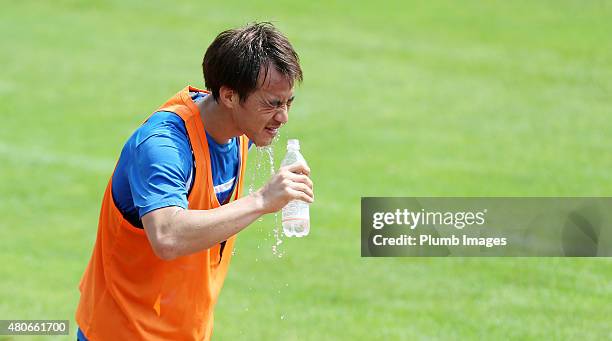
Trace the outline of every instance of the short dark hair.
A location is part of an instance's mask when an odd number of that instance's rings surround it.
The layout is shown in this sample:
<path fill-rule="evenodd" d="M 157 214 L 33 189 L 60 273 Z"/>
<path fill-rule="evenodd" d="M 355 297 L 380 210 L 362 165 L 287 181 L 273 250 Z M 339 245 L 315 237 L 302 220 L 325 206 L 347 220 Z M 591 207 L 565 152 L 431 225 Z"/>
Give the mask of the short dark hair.
<path fill-rule="evenodd" d="M 202 64 L 205 84 L 207 89 L 212 92 L 214 99 L 218 101 L 220 86 L 226 86 L 237 92 L 242 103 L 258 86 L 257 82 L 261 68 L 264 68 L 264 75 L 267 75 L 269 66 L 275 67 L 293 86 L 295 81 L 301 82 L 303 78 L 302 72 L 299 62 L 299 57 L 286 37 L 270 22 L 250 23 L 244 27 L 227 30 L 219 34 L 208 48 L 204 56 Z"/>

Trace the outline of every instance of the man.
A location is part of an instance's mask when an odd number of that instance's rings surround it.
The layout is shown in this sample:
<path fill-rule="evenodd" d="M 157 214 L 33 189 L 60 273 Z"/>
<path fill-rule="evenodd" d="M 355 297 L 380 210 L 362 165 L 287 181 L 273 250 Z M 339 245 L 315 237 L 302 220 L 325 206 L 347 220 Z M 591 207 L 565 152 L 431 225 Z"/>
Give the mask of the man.
<path fill-rule="evenodd" d="M 91 259 L 80 283 L 81 298 L 76 314 L 79 340 L 209 340 L 212 332 L 214 307 L 228 269 L 236 234 L 264 214 L 278 211 L 292 200 L 314 201 L 308 166 L 298 165 L 281 168 L 263 188 L 241 199 L 249 141 L 258 146 L 270 145 L 279 128 L 288 121 L 288 111 L 293 100 L 293 84 L 302 80 L 302 73 L 297 55 L 288 40 L 270 23 L 258 23 L 220 33 L 207 50 L 202 64 L 207 92 L 188 86 L 159 108 L 127 141 L 105 192 L 101 210 L 96 241 Z"/>

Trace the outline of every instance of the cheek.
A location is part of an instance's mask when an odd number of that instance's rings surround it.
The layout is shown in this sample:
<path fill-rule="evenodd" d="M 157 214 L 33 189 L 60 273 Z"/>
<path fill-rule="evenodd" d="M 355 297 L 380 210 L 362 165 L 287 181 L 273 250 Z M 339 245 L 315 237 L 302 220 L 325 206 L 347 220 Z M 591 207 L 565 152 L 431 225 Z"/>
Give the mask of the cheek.
<path fill-rule="evenodd" d="M 260 124 L 265 125 L 266 125 L 273 119 L 275 115 L 275 111 L 273 110 L 262 110 L 257 117 L 256 121 Z"/>
<path fill-rule="evenodd" d="M 267 123 L 266 117 L 259 114 L 255 114 L 251 113 L 243 113 L 246 114 L 242 116 L 240 125 L 244 131 L 249 131 L 252 133 L 257 133 L 263 130 Z"/>
<path fill-rule="evenodd" d="M 243 130 L 249 130 L 255 133 L 263 130 L 271 121 L 276 113 L 276 110 L 264 107 L 251 106 L 247 104 L 239 113 L 238 118 L 240 121 L 239 125 L 243 127 Z"/>

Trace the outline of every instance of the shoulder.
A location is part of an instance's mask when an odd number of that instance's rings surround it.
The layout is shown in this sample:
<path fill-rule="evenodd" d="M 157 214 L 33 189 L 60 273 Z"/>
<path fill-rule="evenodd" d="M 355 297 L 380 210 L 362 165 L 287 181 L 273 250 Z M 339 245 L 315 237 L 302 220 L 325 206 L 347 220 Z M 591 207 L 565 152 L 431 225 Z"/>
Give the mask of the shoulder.
<path fill-rule="evenodd" d="M 183 120 L 176 114 L 172 112 L 163 111 L 159 111 L 154 113 L 150 118 L 139 127 L 135 133 L 135 146 L 139 146 L 148 139 L 155 136 L 168 137 L 180 141 L 188 141 L 186 128 Z"/>
<path fill-rule="evenodd" d="M 156 112 L 134 133 L 131 151 L 132 159 L 137 167 L 169 169 L 181 173 L 183 176 L 188 175 L 193 163 L 191 146 L 189 140 L 183 120 L 179 116 L 174 113 L 168 112 Z"/>

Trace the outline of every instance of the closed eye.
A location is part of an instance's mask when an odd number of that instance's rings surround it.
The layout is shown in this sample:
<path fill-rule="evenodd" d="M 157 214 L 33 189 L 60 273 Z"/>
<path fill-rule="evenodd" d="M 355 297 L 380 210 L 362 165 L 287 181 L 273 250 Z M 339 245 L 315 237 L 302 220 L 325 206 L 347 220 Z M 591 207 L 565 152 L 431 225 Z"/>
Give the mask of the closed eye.
<path fill-rule="evenodd" d="M 278 108 L 282 107 L 284 103 L 280 100 L 273 100 L 267 103 L 273 107 Z M 287 100 L 287 106 L 290 106 L 292 103 L 294 99 L 294 96 L 293 96 Z"/>

